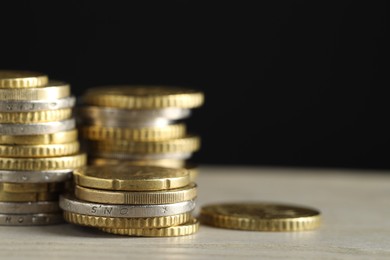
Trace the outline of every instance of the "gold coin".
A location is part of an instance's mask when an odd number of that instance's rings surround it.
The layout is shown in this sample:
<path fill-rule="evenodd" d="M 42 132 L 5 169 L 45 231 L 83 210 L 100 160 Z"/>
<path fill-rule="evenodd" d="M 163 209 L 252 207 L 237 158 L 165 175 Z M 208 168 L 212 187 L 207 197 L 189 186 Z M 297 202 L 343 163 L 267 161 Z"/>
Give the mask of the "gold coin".
<path fill-rule="evenodd" d="M 45 158 L 8 158 L 0 157 L 0 170 L 10 170 L 33 171 L 58 170 L 63 169 L 75 169 L 86 165 L 86 153 L 80 153 L 74 155 L 57 157 Z"/>
<path fill-rule="evenodd" d="M 53 201 L 58 200 L 59 195 L 57 194 L 59 193 L 37 192 L 39 193 L 34 192 L 18 193 L 12 193 L 8 192 L 0 191 L 0 202 L 24 202 L 45 201 Z"/>
<path fill-rule="evenodd" d="M 127 163 L 131 165 L 144 166 L 152 166 L 170 168 L 182 168 L 186 169 L 189 173 L 190 177 L 190 181 L 193 182 L 198 178 L 199 172 L 197 166 L 193 164 L 186 162 L 182 160 L 169 159 L 155 160 L 132 160 L 134 161 L 126 160 L 113 159 L 99 158 L 88 158 L 89 165 L 101 166 L 108 165 L 115 165 L 123 163 Z"/>
<path fill-rule="evenodd" d="M 191 200 L 195 199 L 197 194 L 197 189 L 196 184 L 192 183 L 185 187 L 181 188 L 168 190 L 158 191 L 147 191 L 143 192 L 139 191 L 130 192 L 120 191 L 113 191 L 93 189 L 82 187 L 78 185 L 75 186 L 75 195 L 78 199 L 93 202 L 112 204 L 165 204 L 176 203 L 184 201 Z"/>
<path fill-rule="evenodd" d="M 171 107 L 180 108 L 193 108 L 201 106 L 203 104 L 204 98 L 203 93 L 193 90 L 178 88 L 155 86 L 107 86 L 109 87 L 92 88 L 87 91 L 83 98 L 85 104 L 100 106 L 129 109 L 155 109 Z"/>
<path fill-rule="evenodd" d="M 28 145 L 59 144 L 74 142 L 78 140 L 78 132 L 75 128 L 74 130 L 66 131 L 59 132 L 51 134 L 35 135 L 21 135 L 17 136 L 13 135 L 0 135 L 0 144 Z"/>
<path fill-rule="evenodd" d="M 13 157 L 26 158 L 53 157 L 71 155 L 77 153 L 79 150 L 79 141 L 72 142 L 63 144 L 54 144 L 32 145 L 0 145 L 0 153 L 2 157 Z"/>
<path fill-rule="evenodd" d="M 53 192 L 57 192 L 62 191 L 64 187 L 64 183 L 14 183 L 2 182 L 4 183 L 0 183 L 0 192 L 15 193 L 38 193 Z"/>
<path fill-rule="evenodd" d="M 84 138 L 92 140 L 124 140 L 133 141 L 148 142 L 161 141 L 173 139 L 178 138 L 182 138 L 185 134 L 186 129 L 184 124 L 174 124 L 160 127 L 138 128 L 121 128 L 115 127 L 93 126 L 87 126 L 82 129 Z"/>
<path fill-rule="evenodd" d="M 129 228 L 159 228 L 163 227 L 176 226 L 188 222 L 192 218 L 190 213 L 186 213 L 175 215 L 160 217 L 138 218 L 111 217 L 105 217 L 85 215 L 66 211 L 64 211 L 64 219 L 69 222 L 74 224 L 93 227 L 102 228 L 126 229 Z"/>
<path fill-rule="evenodd" d="M 91 166 L 74 170 L 74 177 L 75 183 L 81 186 L 98 189 L 111 190 L 138 191 L 160 190 L 180 188 L 190 184 L 190 177 L 188 171 L 184 169 L 173 169 L 160 167 L 146 166 L 135 166 L 128 163 L 122 163 L 117 165 L 95 166 Z"/>
<path fill-rule="evenodd" d="M 116 141 L 112 140 L 98 141 L 90 141 L 89 143 L 92 151 L 108 153 L 116 153 L 139 154 L 152 154 L 189 153 L 197 151 L 200 147 L 200 138 L 197 136 L 190 136 L 182 138 L 169 140 L 165 141 L 151 142 L 133 142 L 125 140 L 120 140 Z"/>
<path fill-rule="evenodd" d="M 148 160 L 122 160 L 118 159 L 98 158 L 89 158 L 88 162 L 89 162 L 90 165 L 113 165 L 125 162 L 131 163 L 132 165 L 147 166 L 167 167 L 168 168 L 181 168 L 185 165 L 185 161 L 182 160 L 172 159 Z"/>
<path fill-rule="evenodd" d="M 41 73 L 28 71 L 20 71 L 4 70 L 0 70 L 0 88 L 32 88 L 45 86 L 48 82 L 48 76 Z"/>
<path fill-rule="evenodd" d="M 56 110 L 37 111 L 29 112 L 0 112 L 0 123 L 39 123 L 44 122 L 61 121 L 70 118 L 72 114 L 72 109 L 58 109 Z"/>
<path fill-rule="evenodd" d="M 50 81 L 47 86 L 39 88 L 12 89 L 4 89 L 0 88 L 0 100 L 15 100 L 19 101 L 40 100 L 48 100 L 64 98 L 70 96 L 70 86 L 66 83 L 54 81 Z"/>
<path fill-rule="evenodd" d="M 311 230 L 317 228 L 320 224 L 320 212 L 314 209 L 285 205 L 257 203 L 232 203 L 230 204 L 224 204 L 204 206 L 201 210 L 201 219 L 202 223 L 222 228 L 233 229 L 257 231 L 298 231 Z"/>
<path fill-rule="evenodd" d="M 105 228 L 101 228 L 102 231 L 109 233 L 120 235 L 134 236 L 155 237 L 167 237 L 182 236 L 189 235 L 193 234 L 197 232 L 199 228 L 199 223 L 197 219 L 193 218 L 187 223 L 176 226 L 174 226 L 163 228 L 141 228 L 123 229 Z"/>

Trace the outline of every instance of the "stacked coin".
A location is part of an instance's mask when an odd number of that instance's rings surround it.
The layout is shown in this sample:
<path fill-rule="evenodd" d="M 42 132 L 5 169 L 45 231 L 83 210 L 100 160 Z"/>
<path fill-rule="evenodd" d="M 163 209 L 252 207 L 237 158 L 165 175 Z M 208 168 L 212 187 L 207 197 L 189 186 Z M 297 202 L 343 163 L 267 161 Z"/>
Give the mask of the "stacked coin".
<path fill-rule="evenodd" d="M 174 169 L 151 166 L 135 166 L 128 163 L 120 163 L 115 165 L 91 166 L 74 171 L 75 190 L 73 194 L 60 197 L 60 206 L 64 211 L 64 217 L 70 223 L 98 228 L 105 232 L 133 236 L 176 236 L 189 235 L 196 232 L 199 224 L 197 220 L 190 215 L 195 206 L 195 199 L 197 195 L 197 189 L 195 184 L 191 182 L 188 170 L 184 169 Z"/>
<path fill-rule="evenodd" d="M 7 71 L 0 71 L 0 225 L 40 225 L 57 223 L 62 221 L 62 217 L 58 203 L 58 193 L 62 191 L 66 182 L 74 169 L 86 164 L 86 155 L 79 152 L 79 144 L 77 140 L 77 131 L 75 127 L 75 120 L 72 116 L 72 109 L 75 103 L 75 98 L 70 95 L 70 86 L 64 82 L 50 81 L 46 75 L 33 72 Z"/>
<path fill-rule="evenodd" d="M 80 110 L 80 115 L 83 122 L 83 136 L 88 142 L 90 158 L 90 163 L 94 165 L 114 164 L 125 161 L 138 165 L 149 165 L 171 167 L 186 167 L 190 170 L 192 178 L 197 174 L 196 167 L 186 164 L 185 160 L 191 157 L 192 153 L 199 149 L 200 141 L 198 136 L 187 134 L 185 124 L 174 122 L 189 117 L 192 109 L 201 106 L 203 102 L 203 94 L 197 91 L 177 88 L 159 87 L 125 86 L 90 88 L 83 97 L 83 106 Z"/>

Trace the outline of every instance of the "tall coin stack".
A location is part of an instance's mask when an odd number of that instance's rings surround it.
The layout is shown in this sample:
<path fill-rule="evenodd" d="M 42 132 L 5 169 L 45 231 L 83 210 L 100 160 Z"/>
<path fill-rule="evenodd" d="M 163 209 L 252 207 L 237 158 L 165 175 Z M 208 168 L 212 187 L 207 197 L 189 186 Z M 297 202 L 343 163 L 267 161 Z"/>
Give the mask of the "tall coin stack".
<path fill-rule="evenodd" d="M 80 109 L 80 115 L 83 122 L 83 136 L 87 141 L 91 166 L 75 172 L 74 179 L 76 184 L 74 195 L 67 195 L 61 198 L 61 206 L 65 211 L 65 219 L 72 223 L 99 228 L 106 232 L 117 234 L 135 236 L 175 236 L 192 234 L 198 230 L 198 221 L 191 216 L 197 194 L 196 184 L 193 182 L 195 170 L 192 166 L 190 170 L 182 168 L 188 166 L 184 163 L 200 146 L 199 136 L 187 135 L 185 125 L 174 121 L 186 118 L 190 115 L 190 110 L 203 104 L 203 94 L 196 91 L 175 88 L 122 86 L 124 87 L 106 87 L 89 89 L 83 98 L 83 105 Z"/>
<path fill-rule="evenodd" d="M 18 71 L 0 71 L 0 225 L 39 225 L 54 224 L 62 222 L 62 215 L 58 203 L 58 195 L 64 188 L 66 182 L 71 176 L 73 170 L 86 164 L 86 155 L 79 152 L 79 144 L 77 140 L 77 131 L 75 127 L 75 120 L 72 116 L 72 109 L 75 103 L 75 98 L 70 95 L 70 86 L 64 82 L 50 81 L 47 76 L 39 73 Z"/>
<path fill-rule="evenodd" d="M 186 89 L 165 87 L 115 86 L 88 89 L 82 100 L 84 105 L 80 110 L 80 115 L 84 125 L 82 131 L 84 139 L 88 140 L 90 163 L 96 165 L 114 164 L 125 161 L 138 165 L 157 166 L 178 168 L 185 167 L 190 171 L 190 175 L 193 181 L 197 173 L 196 167 L 184 161 L 191 157 L 192 153 L 198 150 L 200 145 L 200 140 L 198 136 L 186 134 L 186 124 L 174 122 L 189 117 L 191 113 L 190 109 L 201 106 L 204 98 L 201 92 Z"/>

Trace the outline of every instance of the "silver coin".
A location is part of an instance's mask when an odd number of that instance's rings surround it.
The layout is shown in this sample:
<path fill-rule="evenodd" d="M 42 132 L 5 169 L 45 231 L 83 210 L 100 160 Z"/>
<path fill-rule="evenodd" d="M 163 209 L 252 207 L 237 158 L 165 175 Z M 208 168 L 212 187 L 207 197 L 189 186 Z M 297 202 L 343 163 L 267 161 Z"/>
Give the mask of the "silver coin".
<path fill-rule="evenodd" d="M 75 118 L 67 119 L 67 120 L 51 122 L 40 123 L 28 124 L 0 124 L 0 134 L 7 135 L 34 135 L 49 134 L 63 131 L 67 131 L 75 128 Z"/>
<path fill-rule="evenodd" d="M 139 218 L 150 217 L 158 217 L 174 215 L 190 212 L 195 209 L 195 202 L 194 200 L 177 203 L 170 204 L 150 205 L 131 205 L 109 204 L 92 203 L 76 199 L 73 195 L 62 195 L 59 202 L 60 206 L 63 210 L 79 214 L 94 216 L 109 217 Z"/>
<path fill-rule="evenodd" d="M 58 224 L 64 222 L 62 215 L 63 214 L 59 212 L 57 213 L 51 213 L 29 214 L 0 214 L 0 225 L 11 226 L 24 226 L 45 225 Z"/>
<path fill-rule="evenodd" d="M 172 153 L 150 154 L 134 154 L 118 153 L 114 153 L 94 151 L 90 151 L 91 155 L 96 158 L 97 157 L 109 159 L 133 160 L 158 160 L 167 159 L 182 160 L 186 160 L 192 157 L 192 153 Z"/>
<path fill-rule="evenodd" d="M 60 207 L 59 209 L 58 201 L 41 201 L 37 202 L 0 202 L 0 214 L 30 214 L 51 213 L 57 213 L 61 211 Z"/>
<path fill-rule="evenodd" d="M 66 181 L 71 178 L 73 170 L 69 169 L 70 170 L 62 170 L 40 171 L 27 171 L 5 170 L 0 170 L 0 182 L 26 183 L 41 183 L 62 182 Z"/>
<path fill-rule="evenodd" d="M 4 100 L 0 101 L 0 111 L 5 112 L 26 112 L 35 111 L 52 110 L 68 108 L 74 107 L 76 100 L 74 96 L 59 99 L 49 100 L 38 100 L 24 101 L 8 100 Z"/>
<path fill-rule="evenodd" d="M 169 120 L 178 120 L 186 118 L 190 116 L 191 112 L 189 109 L 174 108 L 154 109 L 137 110 L 109 108 L 92 106 L 84 106 L 79 109 L 79 113 L 82 117 L 92 119 L 102 119 L 100 118 L 108 119 L 113 118 L 120 121 L 126 120 L 145 121 L 150 121 L 159 118 L 163 118 Z"/>

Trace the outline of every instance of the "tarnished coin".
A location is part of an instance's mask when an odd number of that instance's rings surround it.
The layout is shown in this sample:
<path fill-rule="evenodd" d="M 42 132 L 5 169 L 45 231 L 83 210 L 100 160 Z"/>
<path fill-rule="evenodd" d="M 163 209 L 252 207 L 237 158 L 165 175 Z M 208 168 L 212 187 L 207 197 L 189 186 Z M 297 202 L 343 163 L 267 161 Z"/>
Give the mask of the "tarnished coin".
<path fill-rule="evenodd" d="M 109 233 L 120 235 L 133 236 L 156 237 L 170 237 L 190 235 L 196 233 L 199 228 L 199 223 L 197 219 L 193 218 L 189 222 L 177 226 L 173 226 L 164 228 L 143 228 L 121 229 L 105 228 L 101 228 L 102 231 Z"/>
<path fill-rule="evenodd" d="M 320 226 L 320 212 L 314 209 L 307 208 L 288 205 L 257 203 L 231 203 L 229 204 L 220 204 L 204 206 L 201 210 L 201 219 L 202 223 L 222 228 L 246 230 L 257 231 L 298 231 L 311 230 Z"/>
<path fill-rule="evenodd" d="M 33 192 L 17 193 L 0 191 L 0 202 L 25 202 L 46 201 L 53 201 L 58 200 L 58 193 L 44 192 Z"/>
<path fill-rule="evenodd" d="M 57 201 L 40 201 L 36 202 L 0 202 L 0 214 L 29 214 L 50 213 L 56 213 L 61 211 Z"/>
<path fill-rule="evenodd" d="M 0 88 L 12 88 L 10 89 L 18 88 L 32 88 L 45 86 L 48 82 L 48 78 L 47 75 L 38 72 L 24 71 L 2 70 L 0 70 Z"/>
<path fill-rule="evenodd" d="M 188 186 L 176 189 L 157 191 L 115 191 L 101 190 L 82 187 L 78 185 L 75 186 L 75 194 L 78 199 L 87 201 L 92 202 L 112 204 L 163 204 L 176 203 L 195 199 L 197 195 L 197 186 L 193 183 Z"/>
<path fill-rule="evenodd" d="M 29 214 L 0 214 L 0 225 L 9 226 L 25 226 L 46 225 L 59 224 L 64 222 L 62 215 L 63 214 L 59 212 L 57 213 L 51 213 Z"/>
<path fill-rule="evenodd" d="M 156 86 L 109 86 L 107 87 L 89 88 L 83 98 L 84 103 L 90 105 L 129 109 L 144 109 L 175 108 L 194 108 L 202 105 L 204 98 L 203 93 L 193 90 L 181 88 Z"/>
<path fill-rule="evenodd" d="M 111 190 L 136 191 L 142 191 L 172 189 L 183 187 L 190 184 L 190 179 L 189 172 L 185 169 L 178 169 L 148 166 L 137 166 L 126 163 L 122 163 L 117 165 L 95 166 L 91 166 L 74 170 L 74 177 L 75 183 L 81 186 L 98 189 Z"/>

